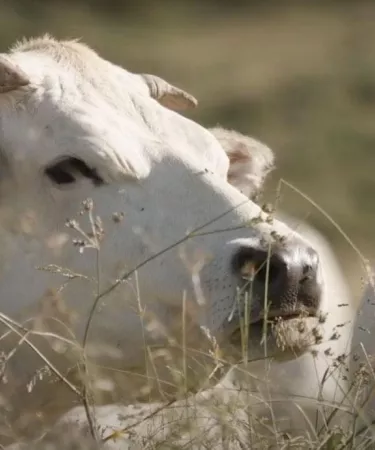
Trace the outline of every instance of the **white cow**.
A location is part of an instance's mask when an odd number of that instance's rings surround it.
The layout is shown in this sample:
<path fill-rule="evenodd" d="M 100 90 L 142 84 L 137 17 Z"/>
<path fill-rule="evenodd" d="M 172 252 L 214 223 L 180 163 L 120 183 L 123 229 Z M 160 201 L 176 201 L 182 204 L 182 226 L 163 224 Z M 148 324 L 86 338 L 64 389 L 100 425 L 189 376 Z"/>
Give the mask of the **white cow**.
<path fill-rule="evenodd" d="M 270 362 L 266 370 L 263 362 L 251 362 L 245 370 L 252 375 L 250 379 L 244 377 L 243 367 L 234 369 L 217 385 L 185 400 L 180 400 L 166 406 L 161 403 L 126 405 L 116 404 L 96 407 L 93 413 L 96 423 L 99 437 L 104 439 L 103 448 L 113 449 L 142 448 L 146 445 L 156 446 L 164 441 L 179 446 L 187 445 L 191 448 L 214 447 L 220 449 L 229 448 L 240 449 L 248 446 L 250 435 L 253 448 L 269 445 L 271 436 L 281 445 L 285 432 L 300 436 L 299 445 L 317 445 L 324 440 L 332 426 L 332 422 L 317 436 L 317 431 L 331 411 L 323 402 L 335 401 L 340 402 L 347 388 L 339 377 L 347 375 L 346 370 L 331 370 L 329 375 L 324 372 L 333 362 L 329 356 L 346 352 L 343 339 L 338 338 L 314 347 L 316 355 L 306 354 L 293 360 Z M 315 230 L 304 223 L 283 214 L 282 219 L 297 229 L 318 251 L 323 271 L 325 308 L 329 313 L 323 329 L 328 339 L 338 333 L 347 337 L 350 326 L 344 323 L 351 320 L 353 312 L 350 302 L 349 290 L 338 263 L 327 241 Z M 258 141 L 235 132 L 219 128 L 210 130 L 218 139 L 231 159 L 229 179 L 234 172 L 239 176 L 235 179 L 251 197 L 261 189 L 265 176 L 270 169 L 273 158 L 271 150 Z M 42 444 L 39 440 L 34 443 L 35 449 L 54 448 L 59 449 L 63 440 L 65 448 L 72 448 L 79 443 L 84 448 L 94 448 L 84 407 L 79 406 L 67 413 L 45 437 Z M 34 448 L 28 443 L 12 447 L 7 450 Z M 325 375 L 327 379 L 320 397 L 321 381 Z M 343 415 L 339 414 L 336 418 L 342 425 Z M 253 180 L 252 189 L 244 182 Z M 259 418 L 264 418 L 263 425 L 259 425 Z M 228 443 L 222 441 L 224 432 Z M 235 389 L 239 381 L 242 389 Z"/>
<path fill-rule="evenodd" d="M 345 348 L 349 332 L 343 331 L 338 339 L 328 343 L 333 327 L 346 321 L 348 309 L 337 306 L 344 301 L 324 287 L 321 263 L 315 249 L 296 231 L 268 215 L 236 188 L 243 188 L 245 179 L 239 176 L 241 157 L 251 167 L 249 155 L 239 139 L 228 159 L 221 130 L 211 132 L 173 111 L 196 105 L 195 98 L 155 76 L 133 74 L 99 57 L 94 51 L 76 41 L 61 42 L 45 37 L 20 43 L 0 56 L 0 135 L 1 165 L 0 244 L 2 251 L 0 263 L 1 335 L 4 385 L 1 392 L 6 421 L 18 419 L 17 427 L 34 431 L 26 413 L 30 389 L 41 409 L 32 419 L 51 419 L 72 406 L 73 400 L 80 403 L 85 395 L 71 384 L 82 367 L 78 361 L 107 375 L 96 385 L 97 401 L 107 402 L 109 398 L 129 402 L 140 398 L 162 397 L 181 388 L 191 388 L 186 375 L 196 374 L 201 381 L 220 358 L 238 362 L 245 351 L 247 359 L 263 358 L 265 353 L 279 360 L 308 362 L 309 374 L 292 370 L 283 384 L 283 390 L 317 395 L 317 383 L 309 384 L 312 378 L 311 344 L 322 342 L 316 349 L 325 351 L 325 356 L 317 359 L 317 378 L 321 378 L 328 364 Z M 324 383 L 323 395 L 330 399 L 344 396 L 336 382 Z M 52 371 L 66 388 L 63 398 L 57 398 L 56 382 L 48 375 Z M 265 315 L 271 322 L 262 342 Z M 261 180 L 256 177 L 252 181 L 255 189 Z M 112 386 L 118 375 L 122 383 Z M 35 381 L 46 376 L 48 383 Z M 139 378 L 144 388 L 135 385 Z M 326 348 L 333 348 L 333 358 Z M 321 316 L 330 313 L 326 321 Z"/>

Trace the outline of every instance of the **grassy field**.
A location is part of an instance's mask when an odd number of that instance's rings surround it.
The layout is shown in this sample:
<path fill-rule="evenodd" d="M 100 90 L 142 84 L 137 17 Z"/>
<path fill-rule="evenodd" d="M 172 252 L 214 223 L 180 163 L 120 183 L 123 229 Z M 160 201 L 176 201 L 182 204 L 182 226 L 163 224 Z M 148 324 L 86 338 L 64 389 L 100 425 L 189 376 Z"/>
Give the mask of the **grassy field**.
<path fill-rule="evenodd" d="M 305 197 L 310 198 L 328 213 L 367 258 L 373 259 L 375 255 L 375 209 L 372 199 L 375 192 L 375 39 L 375 3 L 357 1 L 316 6 L 313 2 L 298 6 L 265 8 L 257 12 L 219 14 L 213 9 L 192 8 L 187 4 L 174 8 L 155 5 L 136 20 L 124 14 L 115 18 L 93 12 L 88 8 L 55 3 L 49 7 L 22 7 L 3 1 L 0 5 L 0 39 L 2 51 L 20 37 L 48 32 L 59 37 L 80 37 L 106 57 L 132 71 L 154 73 L 194 94 L 201 103 L 197 109 L 187 113 L 192 118 L 207 126 L 219 124 L 259 138 L 275 150 L 278 166 L 267 185 L 265 200 L 273 202 L 280 177 L 285 179 L 305 195 L 283 186 L 280 205 L 282 209 L 313 224 L 327 236 L 337 252 L 355 295 L 359 297 L 363 276 L 358 257 L 340 232 Z"/>

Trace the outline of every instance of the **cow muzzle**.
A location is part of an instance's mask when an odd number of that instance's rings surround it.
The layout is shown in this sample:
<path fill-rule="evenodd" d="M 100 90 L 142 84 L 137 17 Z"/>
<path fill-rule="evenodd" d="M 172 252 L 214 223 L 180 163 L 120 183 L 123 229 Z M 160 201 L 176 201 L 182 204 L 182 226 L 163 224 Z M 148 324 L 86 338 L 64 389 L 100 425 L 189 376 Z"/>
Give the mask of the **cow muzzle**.
<path fill-rule="evenodd" d="M 258 337 L 267 329 L 277 334 L 282 329 L 284 333 L 285 347 L 297 349 L 319 342 L 319 331 L 314 331 L 316 324 L 320 322 L 319 314 L 322 292 L 319 257 L 315 250 L 299 240 L 265 248 L 242 245 L 236 250 L 232 260 L 232 269 L 239 280 L 239 285 L 231 313 L 227 321 L 230 340 L 233 344 L 238 344 L 244 333 L 244 327 L 252 329 L 252 333 Z"/>

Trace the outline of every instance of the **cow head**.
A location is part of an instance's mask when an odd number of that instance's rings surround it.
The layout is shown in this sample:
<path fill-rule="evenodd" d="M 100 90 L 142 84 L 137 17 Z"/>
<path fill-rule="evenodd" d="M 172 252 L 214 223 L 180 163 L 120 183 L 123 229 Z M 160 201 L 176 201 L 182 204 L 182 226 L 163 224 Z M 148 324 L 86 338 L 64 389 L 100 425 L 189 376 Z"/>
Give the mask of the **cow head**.
<path fill-rule="evenodd" d="M 122 368 L 135 368 L 144 365 L 146 347 L 166 347 L 172 329 L 184 330 L 186 342 L 200 333 L 218 348 L 227 346 L 242 351 L 242 337 L 246 337 L 248 358 L 259 355 L 266 322 L 269 326 L 265 336 L 270 354 L 294 356 L 305 351 L 315 338 L 305 321 L 318 322 L 321 286 L 317 253 L 296 232 L 264 211 L 251 199 L 259 190 L 273 162 L 272 152 L 239 134 L 220 129 L 207 130 L 173 110 L 196 105 L 192 96 L 156 77 L 131 73 L 103 59 L 86 46 L 77 42 L 59 42 L 46 37 L 21 43 L 0 57 L 0 241 L 2 249 L 0 263 L 0 311 L 13 319 L 24 320 L 34 316 L 33 326 L 49 325 L 85 347 L 88 355 L 103 360 L 117 361 Z M 200 337 L 190 346 L 197 352 L 202 344 Z M 280 327 L 279 316 L 294 327 Z M 278 332 L 285 331 L 281 342 Z"/>

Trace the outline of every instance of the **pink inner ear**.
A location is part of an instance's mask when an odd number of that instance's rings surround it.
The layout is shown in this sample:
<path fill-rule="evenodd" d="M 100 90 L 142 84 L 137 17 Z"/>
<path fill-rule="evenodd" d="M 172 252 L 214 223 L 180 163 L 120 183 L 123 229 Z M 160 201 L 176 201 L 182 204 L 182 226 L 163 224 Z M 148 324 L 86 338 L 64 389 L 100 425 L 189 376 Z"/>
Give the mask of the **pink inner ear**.
<path fill-rule="evenodd" d="M 238 189 L 244 194 L 250 197 L 257 195 L 261 190 L 267 175 L 273 168 L 273 163 L 274 159 L 272 150 L 260 141 L 232 130 L 227 130 L 220 127 L 209 129 L 221 145 L 227 155 L 229 162 L 229 167 L 227 177 L 228 182 Z"/>
<path fill-rule="evenodd" d="M 248 163 L 251 159 L 251 157 L 249 153 L 244 146 L 240 145 L 238 145 L 235 150 L 228 152 L 228 156 L 230 161 L 230 165 L 243 164 Z"/>
<path fill-rule="evenodd" d="M 230 150 L 227 154 L 229 158 L 230 164 L 228 172 L 228 181 L 234 184 L 242 182 L 239 178 L 251 172 L 251 167 L 252 157 L 246 147 L 240 144 L 239 144 L 235 146 L 235 148 Z"/>

